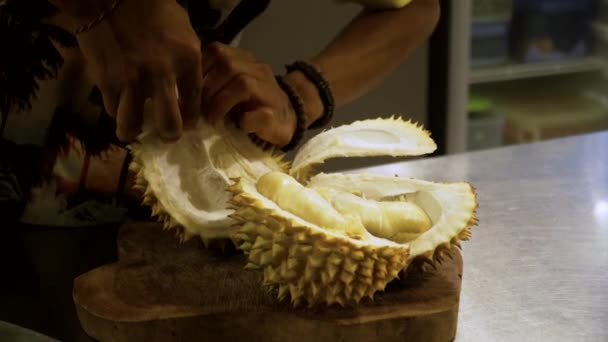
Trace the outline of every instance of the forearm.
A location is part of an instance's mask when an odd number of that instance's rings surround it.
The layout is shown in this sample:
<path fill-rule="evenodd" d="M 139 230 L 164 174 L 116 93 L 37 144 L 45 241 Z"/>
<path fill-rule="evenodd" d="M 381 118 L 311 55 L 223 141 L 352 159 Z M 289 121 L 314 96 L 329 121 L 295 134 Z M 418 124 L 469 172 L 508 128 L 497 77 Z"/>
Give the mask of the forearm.
<path fill-rule="evenodd" d="M 415 0 L 401 9 L 379 11 L 365 10 L 343 29 L 339 35 L 318 55 L 308 60 L 319 69 L 328 82 L 332 90 L 337 108 L 346 104 L 367 93 L 405 61 L 410 54 L 428 38 L 434 29 L 439 16 L 438 0 Z M 309 124 L 321 116 L 323 111 L 323 106 L 314 85 L 298 72 L 294 72 L 287 76 L 292 85 L 297 88 L 303 98 L 309 119 Z"/>

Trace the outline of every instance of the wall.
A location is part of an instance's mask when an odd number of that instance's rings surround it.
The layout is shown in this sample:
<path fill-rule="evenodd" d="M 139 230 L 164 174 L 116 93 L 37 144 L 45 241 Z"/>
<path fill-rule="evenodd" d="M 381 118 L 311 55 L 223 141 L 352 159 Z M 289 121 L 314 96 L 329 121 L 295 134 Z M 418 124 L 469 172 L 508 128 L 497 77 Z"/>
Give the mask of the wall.
<path fill-rule="evenodd" d="M 322 0 L 297 1 L 291 0 L 274 0 L 267 12 L 250 25 L 241 37 L 240 46 L 254 52 L 258 59 L 270 63 L 277 72 L 283 72 L 283 64 L 318 53 L 359 10 L 358 6 L 337 4 L 332 1 Z M 372 92 L 338 111 L 334 120 L 334 125 L 344 124 L 358 119 L 399 114 L 423 124 L 426 123 L 427 79 L 426 75 L 427 61 L 427 47 L 423 46 L 414 53 L 409 60 Z M 348 168 L 362 167 L 383 162 L 395 161 L 389 158 L 374 158 L 372 159 L 361 159 L 339 160 L 327 163 L 322 169 L 326 172 Z"/>

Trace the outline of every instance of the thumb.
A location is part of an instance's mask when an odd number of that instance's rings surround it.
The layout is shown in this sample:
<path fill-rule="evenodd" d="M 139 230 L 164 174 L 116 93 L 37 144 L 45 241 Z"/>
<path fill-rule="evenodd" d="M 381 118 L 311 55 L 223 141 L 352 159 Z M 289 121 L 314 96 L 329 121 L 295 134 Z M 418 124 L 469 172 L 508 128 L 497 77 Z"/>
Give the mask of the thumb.
<path fill-rule="evenodd" d="M 276 146 L 283 146 L 289 143 L 290 138 L 288 133 L 277 124 L 274 110 L 268 107 L 265 107 L 243 113 L 239 120 L 240 127 L 246 132 L 255 134 L 261 139 Z"/>
<path fill-rule="evenodd" d="M 260 133 L 266 130 L 272 123 L 273 111 L 269 108 L 264 107 L 242 113 L 239 119 L 239 125 L 245 132 L 250 133 Z"/>

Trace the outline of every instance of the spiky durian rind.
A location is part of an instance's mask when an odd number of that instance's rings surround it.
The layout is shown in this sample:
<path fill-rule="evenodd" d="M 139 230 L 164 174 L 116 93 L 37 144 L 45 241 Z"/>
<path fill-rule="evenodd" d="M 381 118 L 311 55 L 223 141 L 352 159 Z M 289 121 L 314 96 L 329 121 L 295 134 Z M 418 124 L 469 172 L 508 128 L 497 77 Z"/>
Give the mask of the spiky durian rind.
<path fill-rule="evenodd" d="M 469 239 L 471 234 L 471 227 L 477 224 L 475 213 L 477 205 L 474 187 L 467 183 L 443 183 L 406 179 L 401 179 L 401 185 L 405 188 L 414 189 L 418 186 L 429 191 L 440 188 L 449 193 L 448 199 L 465 202 L 461 209 L 446 222 L 444 217 L 439 219 L 442 223 L 437 226 L 437 218 L 433 227 L 413 241 L 402 245 L 395 249 L 391 241 L 385 240 L 386 245 L 370 244 L 366 246 L 365 242 L 353 240 L 345 236 L 337 236 L 334 232 L 317 227 L 282 210 L 275 204 L 258 193 L 251 185 L 239 180 L 228 190 L 234 194 L 231 201 L 236 210 L 234 217 L 242 224 L 241 230 L 233 236 L 236 246 L 249 254 L 249 267 L 263 268 L 265 285 L 279 288 L 279 299 L 291 295 L 292 303 L 299 304 L 306 302 L 311 306 L 319 303 L 332 304 L 358 303 L 362 296 L 373 297 L 373 292 L 383 290 L 388 283 L 402 272 L 406 273 L 414 269 L 424 270 L 426 266 L 435 268 L 436 264 L 450 257 L 455 248 L 460 248 L 460 242 Z M 307 262 L 316 262 L 322 267 L 326 264 L 315 260 L 325 260 L 314 248 L 319 244 L 338 250 L 342 250 L 345 254 L 338 254 L 346 263 L 363 264 L 369 259 L 378 257 L 364 252 L 361 259 L 349 260 L 350 253 L 359 246 L 375 251 L 387 248 L 406 253 L 406 260 L 399 260 L 399 264 L 389 262 L 392 278 L 378 282 L 374 279 L 376 286 L 365 291 L 361 290 L 354 297 L 352 288 L 348 293 L 337 294 L 345 288 L 332 289 L 333 283 L 321 281 L 323 291 L 319 290 L 320 286 L 316 282 L 314 287 L 304 280 Z M 356 175 L 354 180 L 349 175 L 320 175 L 312 179 L 309 185 L 334 186 L 339 190 L 353 190 L 363 195 L 369 192 L 365 187 L 368 176 L 376 180 L 392 181 L 393 177 L 384 179 L 381 175 Z M 401 190 L 391 186 L 390 190 L 398 193 L 389 193 L 388 198 L 394 196 L 403 197 Z M 288 255 L 289 246 L 303 246 L 298 251 Z M 321 270 L 308 269 L 308 278 L 314 277 L 316 271 L 318 275 Z M 419 251 L 418 255 L 412 255 L 412 242 Z M 287 275 L 291 269 L 288 263 L 290 259 L 295 271 Z M 361 188 L 354 187 L 348 188 L 348 183 L 361 185 Z M 448 202 L 442 210 L 452 210 Z M 347 180 L 342 185 L 335 177 Z M 373 195 L 384 197 L 381 190 Z M 327 292 L 333 295 L 324 297 Z M 434 243 L 429 245 L 426 240 Z"/>
<path fill-rule="evenodd" d="M 301 182 L 305 182 L 314 174 L 316 167 L 329 159 L 340 157 L 364 157 L 383 156 L 402 157 L 417 156 L 432 153 L 437 147 L 431 136 L 430 132 L 424 129 L 422 125 L 395 115 L 385 118 L 359 120 L 349 124 L 327 129 L 308 140 L 298 151 L 294 159 L 289 172 L 295 178 Z M 359 137 L 363 132 L 372 132 L 373 137 Z M 378 136 L 382 134 L 386 135 L 385 141 Z"/>
<path fill-rule="evenodd" d="M 278 290 L 278 297 L 281 301 L 289 295 L 293 306 L 325 304 L 354 305 L 367 297 L 372 298 L 375 293 L 383 290 L 389 282 L 397 278 L 400 271 L 407 267 L 408 247 L 387 241 L 383 244 L 368 243 L 317 227 L 271 205 L 249 184 L 239 178 L 229 190 L 233 195 L 231 202 L 236 210 L 232 217 L 240 223 L 240 230 L 232 236 L 235 243 L 248 257 L 247 267 L 263 269 L 263 285 Z"/>
<path fill-rule="evenodd" d="M 159 223 L 161 223 L 164 230 L 170 230 L 174 231 L 177 238 L 183 243 L 191 239 L 195 235 L 187 230 L 167 213 L 162 204 L 158 200 L 152 188 L 149 184 L 144 176 L 145 171 L 143 166 L 140 163 L 137 157 L 138 155 L 137 149 L 130 145 L 129 149 L 133 156 L 133 159 L 129 166 L 129 170 L 135 173 L 133 188 L 136 191 L 141 194 L 141 204 L 150 208 L 152 218 L 156 218 Z"/>

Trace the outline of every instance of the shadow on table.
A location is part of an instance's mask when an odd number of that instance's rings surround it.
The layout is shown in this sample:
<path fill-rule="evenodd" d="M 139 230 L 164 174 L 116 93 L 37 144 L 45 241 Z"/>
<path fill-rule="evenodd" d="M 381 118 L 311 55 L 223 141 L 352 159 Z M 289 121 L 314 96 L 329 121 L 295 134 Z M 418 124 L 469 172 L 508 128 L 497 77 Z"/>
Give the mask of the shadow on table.
<path fill-rule="evenodd" d="M 0 321 L 6 321 L 47 335 L 62 341 L 92 341 L 81 328 L 77 318 L 72 298 L 73 278 L 96 267 L 116 260 L 116 237 L 120 224 L 89 227 L 57 227 L 33 226 L 18 224 L 3 225 L 1 231 L 0 252 Z"/>

